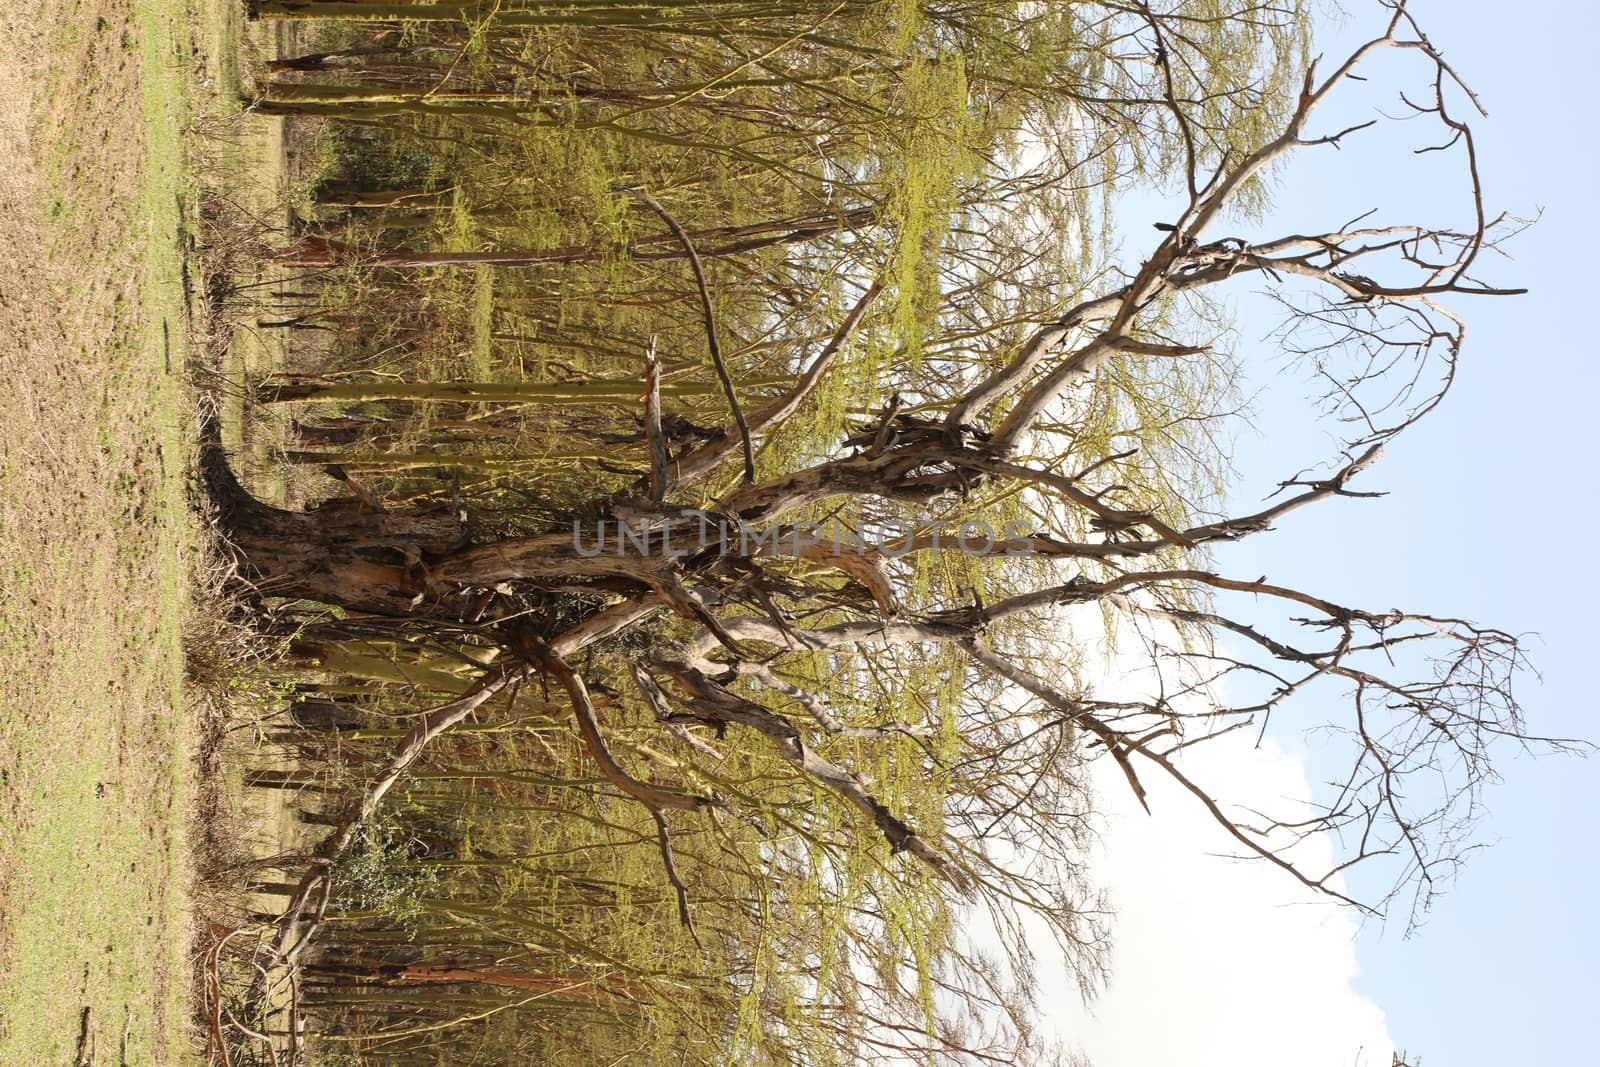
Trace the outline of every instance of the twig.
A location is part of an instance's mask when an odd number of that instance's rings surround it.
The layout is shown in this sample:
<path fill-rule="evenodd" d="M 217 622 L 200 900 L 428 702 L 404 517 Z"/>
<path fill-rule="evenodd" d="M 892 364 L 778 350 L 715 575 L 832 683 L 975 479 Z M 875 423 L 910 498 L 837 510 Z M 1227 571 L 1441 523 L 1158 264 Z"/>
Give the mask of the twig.
<path fill-rule="evenodd" d="M 703 948 L 691 915 L 687 888 L 676 867 L 675 860 L 670 844 L 670 829 L 665 815 L 661 810 L 652 808 L 651 813 L 656 824 L 658 844 L 667 876 L 676 893 L 679 916 L 682 924 L 689 932 L 697 945 Z"/>
<path fill-rule="evenodd" d="M 734 385 L 723 358 L 717 334 L 714 308 L 702 263 L 687 233 L 671 214 L 646 192 L 629 187 L 618 187 L 620 191 L 636 198 L 656 212 L 683 245 L 698 287 L 701 300 L 710 354 L 740 434 L 744 452 L 746 484 L 754 484 L 756 479 L 753 446 L 750 428 L 736 395 Z"/>
<path fill-rule="evenodd" d="M 650 456 L 650 499 L 653 504 L 659 504 L 664 500 L 668 487 L 668 452 L 661 421 L 660 366 L 656 354 L 656 337 L 652 335 L 645 354 L 644 389 L 644 429 Z"/>
<path fill-rule="evenodd" d="M 664 728 L 690 748 L 720 761 L 725 757 L 717 749 L 696 737 L 683 723 L 674 721 L 673 714 L 663 694 L 654 679 L 642 665 L 636 661 L 631 664 L 632 674 L 637 687 Z"/>
<path fill-rule="evenodd" d="M 718 803 L 710 797 L 668 790 L 635 779 L 622 768 L 608 748 L 585 685 L 576 672 L 546 644 L 534 648 L 534 660 L 556 679 L 568 693 L 578 728 L 587 748 L 605 776 L 625 794 L 643 804 L 650 812 L 656 824 L 658 844 L 667 876 L 675 891 L 680 919 L 697 944 L 702 945 L 690 914 L 688 891 L 677 869 L 670 843 L 670 831 L 665 815 L 666 809 L 695 810 Z"/>
<path fill-rule="evenodd" d="M 881 278 L 872 283 L 855 304 L 827 343 L 791 388 L 756 411 L 749 421 L 754 433 L 789 417 L 809 397 L 851 337 L 872 304 L 883 291 L 883 282 Z M 680 483 L 691 482 L 714 470 L 723 458 L 730 444 L 728 431 L 724 432 L 689 455 L 678 457 L 677 476 Z"/>
<path fill-rule="evenodd" d="M 695 810 L 716 804 L 714 800 L 705 796 L 660 788 L 634 778 L 616 760 L 605 741 L 586 686 L 574 670 L 549 646 L 541 643 L 532 649 L 534 662 L 557 681 L 567 693 L 574 713 L 574 719 L 585 745 L 607 779 L 625 794 L 643 804 L 653 812 L 664 809 Z"/>

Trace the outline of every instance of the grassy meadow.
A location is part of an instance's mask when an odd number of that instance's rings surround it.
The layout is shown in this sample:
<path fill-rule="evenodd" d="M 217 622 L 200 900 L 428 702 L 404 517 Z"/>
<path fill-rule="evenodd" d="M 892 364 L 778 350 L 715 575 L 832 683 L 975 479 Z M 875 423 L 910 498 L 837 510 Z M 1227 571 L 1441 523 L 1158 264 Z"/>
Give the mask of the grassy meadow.
<path fill-rule="evenodd" d="M 187 835 L 194 804 L 194 732 L 185 691 L 184 638 L 200 541 L 188 490 L 193 451 L 191 290 L 199 198 L 190 162 L 191 126 L 210 107 L 227 36 L 224 9 L 193 11 L 180 0 L 46 0 L 0 14 L 0 127 L 7 209 L 0 225 L 0 524 L 0 1064 L 173 1064 L 196 1061 L 190 998 L 193 931 Z"/>

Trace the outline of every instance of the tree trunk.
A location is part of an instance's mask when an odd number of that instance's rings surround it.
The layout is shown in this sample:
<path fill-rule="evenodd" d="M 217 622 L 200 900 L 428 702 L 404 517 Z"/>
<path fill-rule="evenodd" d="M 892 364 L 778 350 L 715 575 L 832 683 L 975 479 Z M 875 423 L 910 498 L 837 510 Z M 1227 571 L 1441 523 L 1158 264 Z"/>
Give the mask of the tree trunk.
<path fill-rule="evenodd" d="M 359 610 L 391 615 L 409 615 L 425 594 L 425 575 L 428 562 L 465 545 L 469 541 L 463 514 L 452 508 L 438 507 L 401 512 L 373 511 L 357 500 L 340 498 L 306 512 L 296 513 L 269 507 L 254 501 L 233 507 L 227 529 L 235 545 L 241 550 L 261 594 L 311 599 Z"/>
<path fill-rule="evenodd" d="M 358 250 L 324 237 L 308 236 L 274 257 L 275 262 L 295 266 L 329 266 L 346 257 L 367 265 L 409 269 L 483 266 L 516 267 L 600 262 L 613 252 L 595 246 L 577 246 L 545 250 L 517 249 L 473 252 Z M 877 207 L 857 207 L 837 214 L 823 212 L 743 225 L 712 227 L 688 232 L 701 258 L 723 257 L 774 246 L 803 243 L 846 230 L 876 226 L 878 219 Z M 637 262 L 655 262 L 685 259 L 686 253 L 672 234 L 657 234 L 630 242 L 627 256 Z"/>
<path fill-rule="evenodd" d="M 259 595 L 313 600 L 353 610 L 395 617 L 466 618 L 476 592 L 507 580 L 623 580 L 624 587 L 646 591 L 664 582 L 678 559 L 656 553 L 653 544 L 626 545 L 615 539 L 611 551 L 580 553 L 573 530 L 568 530 L 472 546 L 464 511 L 440 504 L 402 510 L 379 510 L 355 498 L 336 498 L 302 513 L 280 509 L 257 500 L 241 486 L 228 465 L 213 418 L 203 429 L 202 477 L 218 523 L 239 560 L 240 572 Z"/>
<path fill-rule="evenodd" d="M 410 615 L 424 591 L 424 574 L 428 561 L 465 546 L 469 539 L 464 513 L 455 508 L 437 506 L 401 512 L 377 511 L 353 499 L 339 498 L 302 513 L 268 506 L 248 493 L 234 476 L 220 442 L 220 426 L 214 415 L 202 427 L 201 471 L 204 488 L 216 510 L 216 520 L 240 558 L 241 570 L 260 595 L 311 599 L 386 615 Z"/>
<path fill-rule="evenodd" d="M 554 406 L 608 403 L 637 406 L 643 390 L 639 380 L 588 378 L 559 383 L 497 382 L 394 382 L 390 381 L 286 383 L 266 386 L 261 390 L 260 402 L 338 401 L 348 403 L 383 401 L 429 401 L 463 403 L 535 403 Z M 662 386 L 662 393 L 679 399 L 714 394 L 718 387 L 711 383 L 683 380 Z M 766 386 L 786 382 L 786 377 L 752 376 L 743 380 L 745 386 Z"/>

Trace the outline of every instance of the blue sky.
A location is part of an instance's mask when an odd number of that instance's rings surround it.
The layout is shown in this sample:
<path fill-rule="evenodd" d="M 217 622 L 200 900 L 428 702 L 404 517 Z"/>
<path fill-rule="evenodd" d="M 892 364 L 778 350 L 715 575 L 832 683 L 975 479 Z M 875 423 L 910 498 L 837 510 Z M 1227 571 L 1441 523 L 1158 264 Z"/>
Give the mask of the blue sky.
<path fill-rule="evenodd" d="M 1490 115 L 1474 122 L 1489 207 L 1542 218 L 1507 247 L 1516 259 L 1493 268 L 1494 280 L 1531 289 L 1527 296 L 1457 301 L 1470 331 L 1458 382 L 1444 406 L 1390 448 L 1362 487 L 1390 491 L 1383 500 L 1346 501 L 1287 519 L 1277 532 L 1224 557 L 1231 569 L 1301 583 L 1368 608 L 1402 606 L 1467 616 L 1515 632 L 1538 632 L 1528 645 L 1543 682 L 1528 678 L 1521 692 L 1533 732 L 1600 739 L 1594 685 L 1600 592 L 1589 534 L 1600 520 L 1595 436 L 1600 379 L 1594 339 L 1595 270 L 1600 241 L 1591 50 L 1600 27 L 1595 7 L 1573 2 L 1524 4 L 1416 0 L 1410 5 L 1430 38 L 1479 94 Z M 1491 789 L 1485 835 L 1495 846 L 1478 854 L 1420 932 L 1403 940 L 1403 924 L 1365 928 L 1359 942 L 1357 988 L 1384 1009 L 1394 1041 L 1435 1067 L 1499 1067 L 1510 1062 L 1592 1062 L 1591 1017 L 1600 998 L 1600 924 L 1596 904 L 1600 766 L 1591 760 L 1522 758 L 1503 765 L 1504 781 Z M 1352 199 L 1436 209 L 1462 203 L 1456 190 L 1413 178 L 1404 144 L 1386 133 L 1349 159 L 1307 154 L 1286 173 L 1276 199 L 1275 221 L 1325 220 Z M 1261 435 L 1240 440 L 1239 465 L 1260 484 L 1281 466 L 1285 441 L 1304 441 L 1283 412 L 1267 407 L 1259 420 Z M 1332 60 L 1375 26 L 1376 6 L 1352 2 L 1347 26 L 1324 29 L 1319 48 Z M 1246 342 L 1260 337 L 1260 321 L 1244 319 Z"/>
<path fill-rule="evenodd" d="M 1541 219 L 1505 248 L 1515 258 L 1486 268 L 1487 281 L 1530 289 L 1526 296 L 1453 301 L 1469 328 L 1457 382 L 1444 405 L 1394 443 L 1357 488 L 1388 491 L 1383 499 L 1337 501 L 1289 516 L 1273 533 L 1218 552 L 1224 572 L 1300 586 L 1353 606 L 1453 614 L 1522 634 L 1542 679 L 1526 677 L 1519 692 L 1532 733 L 1600 739 L 1594 683 L 1600 590 L 1588 532 L 1600 527 L 1595 431 L 1600 422 L 1594 287 L 1600 228 L 1590 56 L 1565 54 L 1600 40 L 1600 12 L 1579 2 L 1521 4 L 1510 18 L 1505 3 L 1412 0 L 1410 10 L 1490 112 L 1474 121 L 1488 209 Z M 1399 921 L 1362 926 L 1351 957 L 1352 917 L 1302 900 L 1282 878 L 1209 857 L 1203 828 L 1175 799 L 1153 820 L 1129 809 L 1109 780 L 1102 791 L 1108 822 L 1096 871 L 1119 911 L 1117 979 L 1090 1017 L 1056 997 L 1055 1029 L 1105 1067 L 1154 1064 L 1387 1067 L 1389 1043 L 1434 1067 L 1502 1067 L 1506 1064 L 1595 1062 L 1591 1019 L 1600 1000 L 1600 856 L 1600 760 L 1518 757 L 1499 764 L 1504 779 L 1490 788 L 1480 850 L 1410 939 Z M 1432 134 L 1416 122 L 1384 124 L 1340 150 L 1306 150 L 1281 176 L 1269 219 L 1225 221 L 1205 236 L 1259 239 L 1329 229 L 1373 206 L 1386 209 L 1376 222 L 1458 225 L 1471 216 L 1462 182 L 1443 157 L 1411 155 Z M 1235 511 L 1248 509 L 1286 474 L 1330 457 L 1332 438 L 1307 426 L 1306 383 L 1284 373 L 1267 334 L 1273 324 L 1246 282 L 1231 294 L 1257 399 L 1256 432 L 1238 440 Z M 1301 796 L 1320 759 L 1287 727 L 1263 753 L 1218 751 L 1225 780 L 1257 795 Z M 1313 133 L 1402 109 L 1396 91 L 1427 89 L 1415 58 L 1380 64 Z M 1118 210 L 1125 262 L 1135 262 L 1156 243 L 1150 223 L 1175 218 L 1180 204 L 1137 193 Z M 1322 25 L 1318 49 L 1333 63 L 1384 25 L 1378 4 L 1351 1 L 1347 19 Z M 1308 718 L 1339 708 L 1301 707 Z"/>

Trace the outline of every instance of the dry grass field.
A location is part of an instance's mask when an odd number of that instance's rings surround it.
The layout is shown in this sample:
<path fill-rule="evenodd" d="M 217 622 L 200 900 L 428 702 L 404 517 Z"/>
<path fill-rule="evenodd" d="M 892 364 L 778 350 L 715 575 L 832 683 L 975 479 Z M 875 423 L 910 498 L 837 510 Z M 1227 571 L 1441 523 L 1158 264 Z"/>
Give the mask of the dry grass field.
<path fill-rule="evenodd" d="M 184 697 L 183 634 L 197 536 L 187 497 L 193 403 L 187 383 L 186 257 L 192 244 L 194 189 L 184 164 L 186 132 L 209 74 L 208 24 L 176 0 L 47 0 L 0 12 L 0 389 L 0 1064 L 171 1064 L 195 1059 L 189 1020 L 189 882 L 184 841 L 193 790 Z"/>

